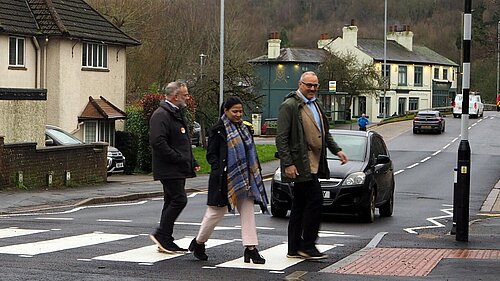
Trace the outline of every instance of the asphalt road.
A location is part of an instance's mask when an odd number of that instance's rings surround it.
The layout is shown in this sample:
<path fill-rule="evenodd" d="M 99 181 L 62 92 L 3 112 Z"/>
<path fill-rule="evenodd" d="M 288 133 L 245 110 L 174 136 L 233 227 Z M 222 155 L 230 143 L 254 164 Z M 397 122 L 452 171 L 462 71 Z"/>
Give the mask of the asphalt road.
<path fill-rule="evenodd" d="M 243 249 L 240 238 L 239 216 L 228 213 L 212 236 L 212 244 L 207 245 L 208 262 L 197 261 L 191 254 L 176 256 L 157 253 L 156 248 L 147 236 L 157 225 L 162 204 L 161 198 L 147 199 L 135 202 L 116 203 L 18 216 L 0 218 L 0 280 L 231 280 L 280 280 L 297 271 L 317 272 L 364 247 L 378 233 L 387 231 L 392 238 L 386 245 L 400 245 L 411 236 L 448 232 L 451 213 L 453 178 L 453 170 L 456 165 L 460 130 L 460 119 L 447 117 L 445 134 L 413 134 L 410 127 L 403 133 L 386 138 L 396 172 L 396 186 L 394 216 L 389 218 L 377 218 L 373 224 L 360 223 L 354 216 L 324 216 L 319 242 L 320 246 L 330 257 L 325 261 L 315 262 L 285 259 L 286 247 L 287 220 L 261 214 L 256 211 L 260 250 L 269 261 L 264 265 L 244 264 L 241 260 Z M 484 199 L 498 179 L 500 168 L 500 142 L 498 138 L 500 129 L 500 115 L 495 112 L 486 112 L 483 119 L 471 119 L 469 135 L 472 153 L 472 171 L 470 205 L 471 217 L 478 212 Z M 185 247 L 197 232 L 205 209 L 206 193 L 193 193 L 185 210 L 178 219 L 174 234 L 180 245 Z"/>

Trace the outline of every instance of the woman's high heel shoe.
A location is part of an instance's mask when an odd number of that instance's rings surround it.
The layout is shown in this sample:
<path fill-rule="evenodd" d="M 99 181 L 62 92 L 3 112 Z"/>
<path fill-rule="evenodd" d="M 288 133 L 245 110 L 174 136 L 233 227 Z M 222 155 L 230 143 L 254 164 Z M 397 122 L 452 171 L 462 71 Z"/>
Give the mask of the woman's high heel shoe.
<path fill-rule="evenodd" d="M 251 250 L 247 247 L 244 252 L 244 261 L 245 263 L 249 263 L 251 259 L 254 264 L 265 264 L 265 262 L 266 260 L 261 256 L 256 248 L 254 248 Z"/>

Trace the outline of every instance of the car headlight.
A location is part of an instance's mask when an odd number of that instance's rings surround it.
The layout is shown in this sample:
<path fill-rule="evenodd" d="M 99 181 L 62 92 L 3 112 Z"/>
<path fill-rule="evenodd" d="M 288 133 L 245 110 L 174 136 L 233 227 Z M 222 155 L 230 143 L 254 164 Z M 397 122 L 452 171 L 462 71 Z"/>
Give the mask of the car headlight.
<path fill-rule="evenodd" d="M 277 181 L 281 182 L 281 171 L 279 167 L 275 172 L 273 177 L 273 181 Z"/>
<path fill-rule="evenodd" d="M 363 172 L 357 172 L 353 173 L 348 176 L 347 176 L 342 185 L 346 186 L 355 185 L 359 185 L 364 184 L 366 178 L 366 174 Z"/>

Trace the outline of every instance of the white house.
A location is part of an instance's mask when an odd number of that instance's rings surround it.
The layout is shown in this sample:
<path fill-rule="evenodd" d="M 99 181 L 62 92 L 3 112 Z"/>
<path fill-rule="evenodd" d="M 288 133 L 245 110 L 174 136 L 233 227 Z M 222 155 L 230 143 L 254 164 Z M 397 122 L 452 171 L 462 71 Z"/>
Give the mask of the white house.
<path fill-rule="evenodd" d="M 413 33 L 406 24 L 401 30 L 396 26 L 391 26 L 387 35 L 386 50 L 386 77 L 388 77 L 385 94 L 383 90 L 378 90 L 375 95 L 362 95 L 354 99 L 351 111 L 354 116 L 366 113 L 372 121 L 378 121 L 385 116 L 389 116 L 393 114 L 403 114 L 408 111 L 422 109 L 449 106 L 457 90 L 457 82 L 458 64 L 447 58 L 424 46 L 413 44 Z M 343 27 L 343 36 L 336 38 L 321 38 L 318 42 L 318 48 L 327 50 L 333 53 L 354 55 L 360 63 L 373 63 L 381 75 L 384 61 L 384 41 L 376 39 L 364 39 L 358 38 L 358 27 L 352 22 L 350 26 Z"/>
<path fill-rule="evenodd" d="M 5 142 L 30 141 L 39 141 L 45 123 L 61 127 L 86 142 L 104 141 L 114 144 L 114 129 L 123 127 L 126 87 L 126 47 L 140 45 L 139 41 L 127 35 L 107 20 L 83 0 L 0 0 L 0 116 L 0 135 L 5 135 Z M 46 92 L 46 104 L 33 111 L 29 111 L 34 102 L 23 103 L 23 111 L 13 111 L 12 107 L 21 104 L 11 102 L 19 98 L 18 91 L 37 92 Z M 22 123 L 32 121 L 38 124 L 39 135 L 13 133 L 17 129 L 22 130 Z M 18 118 L 5 118 L 13 114 L 26 115 Z M 30 119 L 27 115 L 36 115 Z"/>

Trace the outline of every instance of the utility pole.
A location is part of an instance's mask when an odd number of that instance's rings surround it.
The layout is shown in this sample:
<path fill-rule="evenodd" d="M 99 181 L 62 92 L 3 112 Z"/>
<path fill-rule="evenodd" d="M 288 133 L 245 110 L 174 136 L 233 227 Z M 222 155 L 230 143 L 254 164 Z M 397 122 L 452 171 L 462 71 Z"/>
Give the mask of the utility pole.
<path fill-rule="evenodd" d="M 220 81 L 219 84 L 219 100 L 218 111 L 220 111 L 222 106 L 223 100 L 224 78 L 224 0 L 220 0 L 220 73 L 219 77 Z"/>
<path fill-rule="evenodd" d="M 456 195 L 458 198 L 453 200 L 458 204 L 454 208 L 456 208 L 456 241 L 468 241 L 469 208 L 470 186 L 470 180 L 471 152 L 468 140 L 469 105 L 470 79 L 470 68 L 471 30 L 472 15 L 471 14 L 471 0 L 465 0 L 463 22 L 463 72 L 462 91 L 463 95 L 461 121 L 461 141 L 458 150 L 457 173 L 457 190 Z"/>
<path fill-rule="evenodd" d="M 386 89 L 388 84 L 388 80 L 386 72 L 387 72 L 386 58 L 387 40 L 387 0 L 385 0 L 384 7 L 384 50 L 383 65 L 382 69 L 383 75 L 383 94 L 384 96 L 382 110 L 383 108 L 383 117 L 385 120 L 387 110 L 386 105 L 387 107 L 386 100 Z"/>
<path fill-rule="evenodd" d="M 496 90 L 497 98 L 500 93 L 500 19 L 497 24 L 497 77 Z"/>

